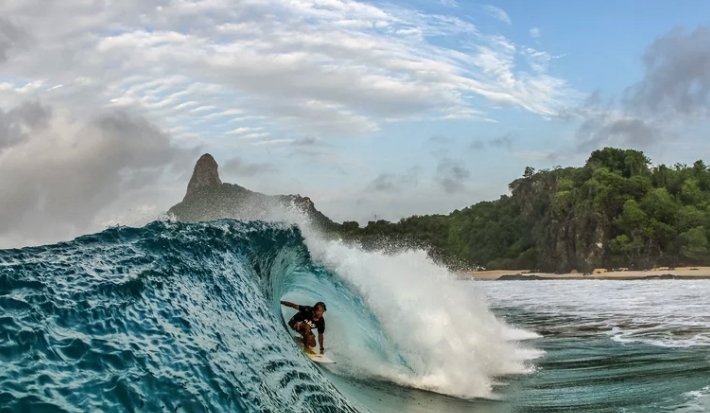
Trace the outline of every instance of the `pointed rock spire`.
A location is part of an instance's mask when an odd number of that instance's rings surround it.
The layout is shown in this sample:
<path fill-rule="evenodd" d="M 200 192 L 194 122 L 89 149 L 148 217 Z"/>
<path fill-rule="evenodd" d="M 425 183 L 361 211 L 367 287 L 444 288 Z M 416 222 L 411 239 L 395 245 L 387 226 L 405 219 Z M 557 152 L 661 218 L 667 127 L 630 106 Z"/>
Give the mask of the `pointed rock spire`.
<path fill-rule="evenodd" d="M 207 188 L 220 186 L 222 183 L 219 177 L 218 170 L 218 164 L 210 153 L 204 153 L 199 159 L 196 164 L 191 178 L 188 184 L 186 196 L 187 197 Z"/>

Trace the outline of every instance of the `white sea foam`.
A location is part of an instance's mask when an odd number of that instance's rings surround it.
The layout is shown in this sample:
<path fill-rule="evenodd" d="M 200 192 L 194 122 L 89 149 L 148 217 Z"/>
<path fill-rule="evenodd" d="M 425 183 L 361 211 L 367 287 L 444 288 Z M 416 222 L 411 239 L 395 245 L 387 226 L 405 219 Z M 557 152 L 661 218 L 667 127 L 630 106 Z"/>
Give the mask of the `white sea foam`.
<path fill-rule="evenodd" d="M 413 250 L 392 254 L 364 251 L 358 247 L 335 241 L 327 241 L 311 228 L 300 214 L 290 214 L 279 219 L 299 224 L 314 260 L 323 265 L 352 286 L 368 308 L 376 316 L 380 332 L 369 331 L 361 320 L 351 318 L 359 315 L 338 313 L 328 316 L 329 329 L 339 334 L 328 334 L 327 342 L 336 347 L 339 368 L 350 367 L 350 374 L 373 376 L 400 384 L 465 398 L 492 397 L 500 376 L 531 373 L 536 370 L 530 361 L 545 353 L 520 342 L 539 336 L 535 333 L 509 326 L 491 312 L 486 301 L 486 297 L 475 289 L 466 288 L 451 272 L 431 261 L 423 250 Z M 333 314 L 335 307 L 329 307 L 328 313 Z"/>
<path fill-rule="evenodd" d="M 707 386 L 699 390 L 691 391 L 682 395 L 688 399 L 684 404 L 665 410 L 677 413 L 706 412 L 710 410 L 710 386 Z"/>
<path fill-rule="evenodd" d="M 324 264 L 355 287 L 372 312 L 376 315 L 383 331 L 393 349 L 391 360 L 396 360 L 395 353 L 401 358 L 407 369 L 396 363 L 383 364 L 381 360 L 367 360 L 368 353 L 356 354 L 358 365 L 367 367 L 369 373 L 406 385 L 463 397 L 490 397 L 496 376 L 511 374 L 523 374 L 533 372 L 533 367 L 526 361 L 539 357 L 542 353 L 524 347 L 515 340 L 531 338 L 533 334 L 510 327 L 494 316 L 489 309 L 484 296 L 474 290 L 461 288 L 461 283 L 447 270 L 434 264 L 423 251 L 410 251 L 394 254 L 368 252 L 336 242 L 324 242 L 309 237 L 307 244 L 315 259 Z"/>
<path fill-rule="evenodd" d="M 638 342 L 656 346 L 673 347 L 710 346 L 710 290 L 710 280 L 542 280 L 530 281 L 471 282 L 484 291 L 493 306 L 516 308 L 532 314 L 550 315 L 556 321 L 550 328 L 560 331 L 565 329 L 583 331 L 587 334 L 604 334 L 616 341 L 625 343 Z"/>

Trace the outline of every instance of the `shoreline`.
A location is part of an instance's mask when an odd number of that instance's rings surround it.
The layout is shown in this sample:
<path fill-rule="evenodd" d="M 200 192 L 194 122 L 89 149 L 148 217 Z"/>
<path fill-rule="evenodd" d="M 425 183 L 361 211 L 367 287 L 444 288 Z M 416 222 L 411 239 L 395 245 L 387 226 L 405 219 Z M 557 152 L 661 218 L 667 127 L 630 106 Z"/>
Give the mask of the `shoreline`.
<path fill-rule="evenodd" d="M 699 267 L 680 267 L 672 269 L 665 267 L 643 271 L 629 270 L 624 270 L 608 271 L 604 269 L 597 269 L 592 273 L 587 275 L 575 272 L 558 274 L 552 273 L 535 272 L 526 270 L 506 270 L 474 271 L 457 273 L 460 279 L 466 279 L 486 281 L 525 280 L 645 280 L 668 279 L 694 279 L 692 280 L 710 279 L 710 267 Z"/>

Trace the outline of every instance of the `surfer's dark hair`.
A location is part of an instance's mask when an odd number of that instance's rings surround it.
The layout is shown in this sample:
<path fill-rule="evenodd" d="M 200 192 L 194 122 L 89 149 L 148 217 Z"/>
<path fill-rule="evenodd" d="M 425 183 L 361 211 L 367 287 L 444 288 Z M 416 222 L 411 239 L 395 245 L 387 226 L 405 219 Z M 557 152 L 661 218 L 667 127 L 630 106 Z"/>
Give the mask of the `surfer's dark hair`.
<path fill-rule="evenodd" d="M 327 309 L 325 303 L 321 302 L 317 302 L 314 306 L 314 308 L 318 308 L 320 306 L 322 307 L 324 312 L 328 310 Z"/>

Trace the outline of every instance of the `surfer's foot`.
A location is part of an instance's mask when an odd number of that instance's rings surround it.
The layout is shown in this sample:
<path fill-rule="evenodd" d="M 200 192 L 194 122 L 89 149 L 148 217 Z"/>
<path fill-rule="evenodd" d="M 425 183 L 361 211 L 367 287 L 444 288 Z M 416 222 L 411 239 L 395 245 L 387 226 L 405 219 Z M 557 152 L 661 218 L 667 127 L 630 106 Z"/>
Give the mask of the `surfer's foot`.
<path fill-rule="evenodd" d="M 314 354 L 315 356 L 316 352 L 313 349 L 309 348 L 305 348 L 304 351 L 305 352 L 308 354 Z"/>

